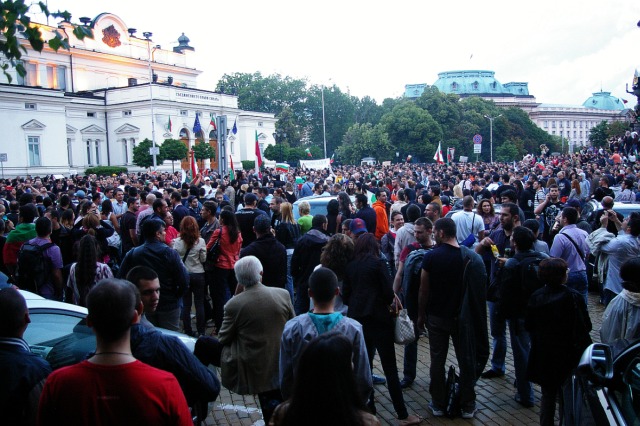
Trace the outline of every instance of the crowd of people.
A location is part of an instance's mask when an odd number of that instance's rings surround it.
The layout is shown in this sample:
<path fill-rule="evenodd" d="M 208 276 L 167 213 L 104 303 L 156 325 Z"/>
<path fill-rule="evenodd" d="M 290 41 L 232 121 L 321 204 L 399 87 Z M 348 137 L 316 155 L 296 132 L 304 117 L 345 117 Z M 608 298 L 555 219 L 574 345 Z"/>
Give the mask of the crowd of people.
<path fill-rule="evenodd" d="M 527 409 L 536 405 L 532 383 L 541 385 L 540 421 L 544 426 L 554 422 L 557 396 L 591 339 L 587 294 L 591 283 L 606 308 L 600 333 L 603 342 L 640 337 L 640 213 L 616 214 L 615 204 L 640 201 L 636 163 L 630 150 L 623 155 L 587 150 L 568 156 L 530 155 L 514 163 L 397 164 L 372 166 L 338 166 L 321 170 L 292 169 L 289 173 L 238 171 L 233 179 L 207 171 L 190 182 L 180 182 L 178 174 L 156 173 L 114 176 L 30 177 L 0 180 L 0 289 L 0 355 L 12 390 L 23 396 L 6 406 L 27 423 L 50 424 L 107 413 L 107 419 L 139 410 L 142 424 L 164 415 L 187 425 L 188 408 L 217 399 L 221 385 L 238 394 L 257 394 L 266 424 L 378 424 L 373 385 L 386 382 L 399 425 L 419 424 L 421 419 L 406 407 L 402 390 L 415 385 L 419 338 L 429 338 L 430 412 L 435 417 L 450 415 L 445 366 L 451 338 L 459 371 L 460 417 L 472 419 L 477 411 L 475 383 L 505 376 L 508 326 L 516 378 L 515 401 Z M 32 355 L 21 337 L 30 322 L 24 301 L 14 288 L 35 292 L 46 298 L 87 307 L 99 346 L 86 362 L 52 373 L 45 361 Z M 415 341 L 405 346 L 402 375 L 398 372 L 394 336 L 396 299 L 401 300 L 415 326 Z M 62 401 L 71 391 L 79 398 L 138 399 L 137 405 L 116 402 L 90 403 L 75 411 Z M 198 338 L 194 355 L 184 350 L 180 342 L 157 331 L 155 327 L 181 332 Z M 147 383 L 142 374 L 154 376 L 155 389 L 124 386 L 125 382 Z M 377 352 L 385 377 L 371 374 Z M 321 212 L 307 197 L 326 197 Z M 204 366 L 220 366 L 221 381 Z M 161 399 L 153 410 L 144 410 L 150 398 Z M 27 386 L 17 379 L 22 372 L 29 371 Z M 563 416 L 568 422 L 571 410 L 565 400 Z M 142 362 L 174 375 L 150 370 Z"/>

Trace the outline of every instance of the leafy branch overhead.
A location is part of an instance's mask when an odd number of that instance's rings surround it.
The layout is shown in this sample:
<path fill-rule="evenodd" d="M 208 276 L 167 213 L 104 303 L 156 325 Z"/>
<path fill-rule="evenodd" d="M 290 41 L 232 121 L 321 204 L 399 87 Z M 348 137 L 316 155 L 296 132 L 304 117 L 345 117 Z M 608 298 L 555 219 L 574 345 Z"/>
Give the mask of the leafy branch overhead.
<path fill-rule="evenodd" d="M 10 83 L 12 78 L 8 71 L 10 67 L 15 69 L 18 75 L 23 77 L 26 75 L 26 71 L 20 60 L 23 54 L 27 52 L 25 46 L 21 44 L 19 34 L 24 37 L 35 51 L 40 52 L 44 49 L 45 43 L 56 52 L 61 48 L 69 50 L 69 38 L 56 29 L 51 40 L 45 41 L 39 27 L 31 23 L 31 18 L 27 15 L 32 7 L 39 9 L 45 16 L 60 19 L 67 22 L 71 21 L 71 14 L 66 11 L 50 12 L 46 4 L 42 2 L 25 4 L 25 0 L 5 0 L 0 2 L 2 7 L 0 17 L 0 31 L 5 38 L 0 40 L 0 52 L 5 58 L 0 67 Z M 74 36 L 81 40 L 86 37 L 93 38 L 92 28 L 72 24 Z"/>

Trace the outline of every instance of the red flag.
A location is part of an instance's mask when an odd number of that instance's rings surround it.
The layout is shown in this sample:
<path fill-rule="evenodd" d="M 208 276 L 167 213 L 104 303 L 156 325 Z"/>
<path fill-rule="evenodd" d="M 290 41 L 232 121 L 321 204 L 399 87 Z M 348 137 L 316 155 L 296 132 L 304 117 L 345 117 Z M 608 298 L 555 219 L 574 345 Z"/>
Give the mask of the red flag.
<path fill-rule="evenodd" d="M 262 162 L 263 162 L 258 141 L 258 133 L 256 130 L 255 135 L 255 152 L 256 158 L 257 168 L 260 168 L 262 166 Z"/>

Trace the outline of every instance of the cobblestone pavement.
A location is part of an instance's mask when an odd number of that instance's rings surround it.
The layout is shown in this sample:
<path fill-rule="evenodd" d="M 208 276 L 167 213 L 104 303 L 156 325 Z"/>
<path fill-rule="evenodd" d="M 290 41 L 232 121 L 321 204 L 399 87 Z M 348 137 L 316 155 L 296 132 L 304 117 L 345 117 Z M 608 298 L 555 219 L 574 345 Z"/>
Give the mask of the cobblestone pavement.
<path fill-rule="evenodd" d="M 522 407 L 514 401 L 515 390 L 514 386 L 515 374 L 509 341 L 507 356 L 507 369 L 504 377 L 493 379 L 480 379 L 476 386 L 478 410 L 473 420 L 434 418 L 426 408 L 431 399 L 428 391 L 429 379 L 429 343 L 427 337 L 422 337 L 419 342 L 418 363 L 418 371 L 416 380 L 412 386 L 404 391 L 404 399 L 410 413 L 414 413 L 425 419 L 421 424 L 441 425 L 446 424 L 503 425 L 539 425 L 539 415 L 540 388 L 534 385 L 536 406 L 530 409 Z M 211 411 L 205 422 L 206 426 L 219 425 L 247 426 L 252 425 L 259 426 L 264 424 L 256 397 L 234 394 L 223 388 L 217 401 L 210 406 Z M 375 385 L 377 414 L 382 424 L 396 425 L 396 418 L 386 385 Z M 589 297 L 589 312 L 593 326 L 591 335 L 594 342 L 598 342 L 603 310 L 603 306 L 599 304 L 597 295 L 591 293 Z M 396 354 L 400 375 L 402 371 L 403 348 L 396 345 Z M 452 345 L 450 345 L 447 366 L 453 364 L 457 367 Z M 377 355 L 374 364 L 374 374 L 383 375 Z"/>

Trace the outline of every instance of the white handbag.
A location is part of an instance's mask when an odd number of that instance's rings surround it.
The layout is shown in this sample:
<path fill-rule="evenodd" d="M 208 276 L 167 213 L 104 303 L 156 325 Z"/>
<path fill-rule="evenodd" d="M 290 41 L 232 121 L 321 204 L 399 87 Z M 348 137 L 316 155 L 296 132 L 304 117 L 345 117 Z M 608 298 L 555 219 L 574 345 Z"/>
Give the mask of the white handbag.
<path fill-rule="evenodd" d="M 413 321 L 409 318 L 407 310 L 403 308 L 400 300 L 396 294 L 395 296 L 395 311 L 397 315 L 395 319 L 394 334 L 394 343 L 401 345 L 406 345 L 415 341 L 415 334 Z"/>

